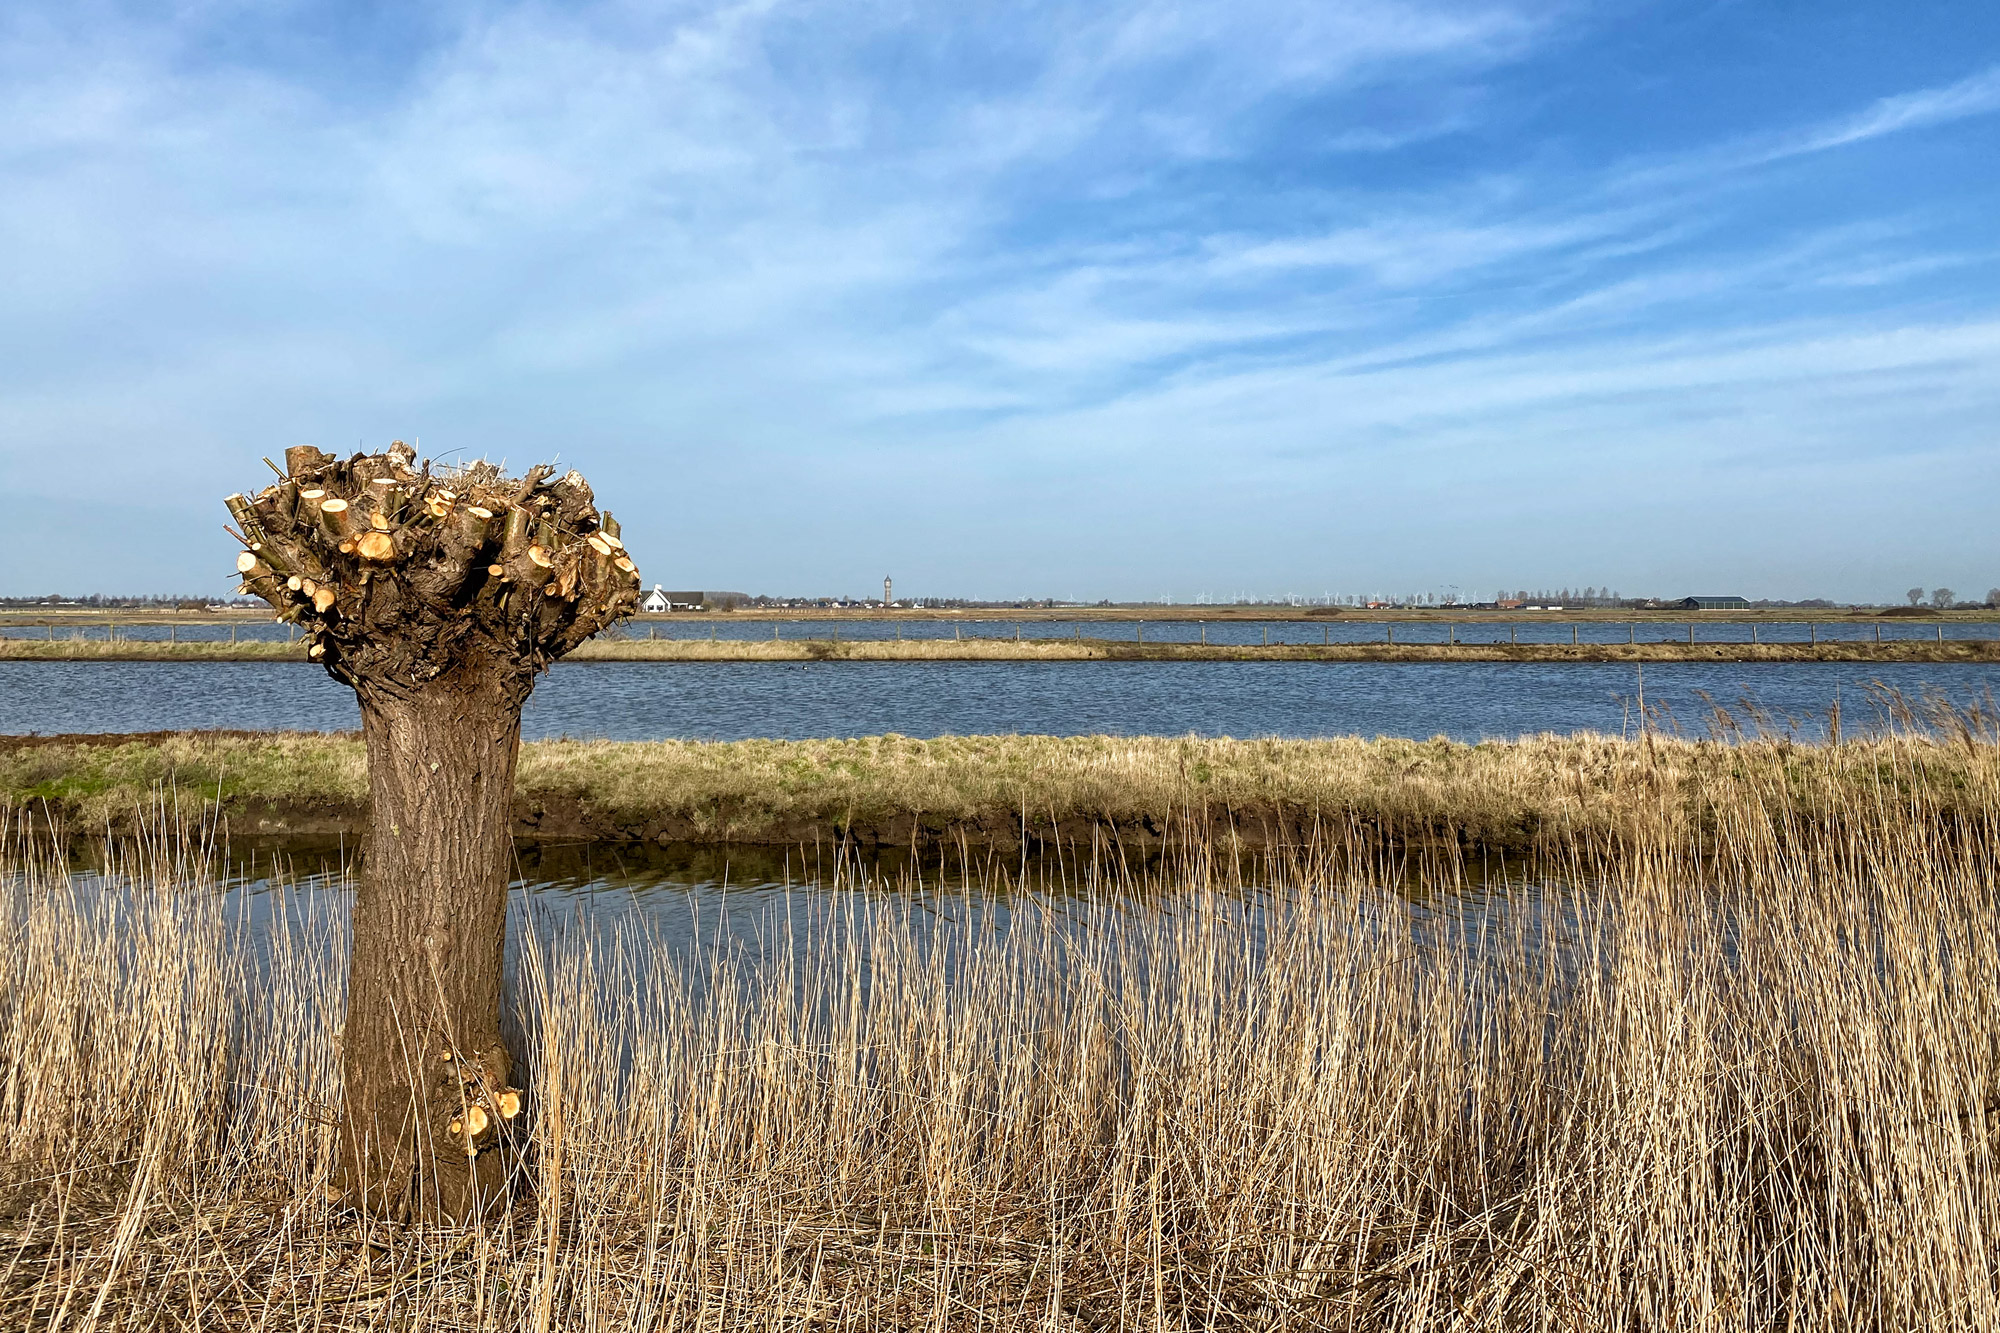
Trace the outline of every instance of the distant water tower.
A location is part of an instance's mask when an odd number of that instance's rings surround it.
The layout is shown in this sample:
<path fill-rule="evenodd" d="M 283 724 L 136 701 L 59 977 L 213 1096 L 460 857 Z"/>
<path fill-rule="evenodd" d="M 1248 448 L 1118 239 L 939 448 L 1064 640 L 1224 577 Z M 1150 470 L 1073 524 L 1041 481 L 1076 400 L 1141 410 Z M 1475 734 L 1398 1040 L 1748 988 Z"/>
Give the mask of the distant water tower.
<path fill-rule="evenodd" d="M 891 578 L 885 575 L 884 584 L 883 603 L 886 608 L 893 603 L 893 586 Z"/>

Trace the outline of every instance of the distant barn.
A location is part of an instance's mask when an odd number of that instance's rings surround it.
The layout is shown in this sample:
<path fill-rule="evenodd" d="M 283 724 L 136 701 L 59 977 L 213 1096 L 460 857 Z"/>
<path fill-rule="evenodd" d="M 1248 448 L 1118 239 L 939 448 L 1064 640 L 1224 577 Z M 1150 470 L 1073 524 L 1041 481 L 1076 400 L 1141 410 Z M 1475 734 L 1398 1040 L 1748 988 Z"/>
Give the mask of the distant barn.
<path fill-rule="evenodd" d="M 1749 610 L 1752 603 L 1740 596 L 1688 596 L 1676 604 L 1679 608 L 1690 610 Z"/>

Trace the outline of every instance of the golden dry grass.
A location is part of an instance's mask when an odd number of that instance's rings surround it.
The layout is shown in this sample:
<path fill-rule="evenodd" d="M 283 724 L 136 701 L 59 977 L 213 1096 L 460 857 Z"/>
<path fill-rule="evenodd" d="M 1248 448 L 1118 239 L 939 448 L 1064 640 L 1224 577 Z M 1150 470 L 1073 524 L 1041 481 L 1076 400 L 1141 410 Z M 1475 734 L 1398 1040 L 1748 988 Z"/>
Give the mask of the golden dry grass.
<path fill-rule="evenodd" d="M 1923 784 L 1943 811 L 1977 810 L 2000 785 L 2000 759 L 1991 745 L 1907 738 L 1809 746 L 1778 739 L 1745 742 L 1652 740 L 1645 743 L 1585 735 L 1477 744 L 1391 739 L 1263 740 L 1008 736 L 791 742 L 546 742 L 525 753 L 520 788 L 528 804 L 566 798 L 630 828 L 666 810 L 683 813 L 704 837 L 755 841 L 802 824 L 885 827 L 899 818 L 922 821 L 941 831 L 957 826 L 1057 829 L 1082 821 L 1124 828 L 1151 821 L 1170 841 L 1174 825 L 1208 830 L 1222 817 L 1248 832 L 1280 825 L 1294 841 L 1317 823 L 1365 822 L 1395 833 L 1446 832 L 1473 842 L 1510 846 L 1559 835 L 1621 836 L 1638 821 L 1683 832 L 1713 826 L 1718 809 L 1746 800 L 1777 799 L 1810 816 L 1836 813 L 1854 798 L 1856 783 L 1873 792 Z"/>
<path fill-rule="evenodd" d="M 530 933 L 511 1009 L 533 1082 L 516 1206 L 485 1227 L 396 1230 L 335 1213 L 324 1203 L 344 941 L 335 894 L 275 894 L 269 956 L 257 952 L 183 840 L 126 846 L 125 883 L 75 877 L 15 841 L 0 897 L 1 1326 L 30 1328 L 677 1329 L 1995 1329 L 2000 1323 L 2000 825 L 1985 739 L 1962 770 L 1928 767 L 1917 741 L 1884 740 L 1792 781 L 1740 785 L 1695 842 L 1665 802 L 1634 801 L 1625 840 L 1561 839 L 1530 881 L 1469 885 L 1448 852 L 1409 868 L 1379 861 L 1352 827 L 1258 862 L 1192 843 L 1158 876 L 1136 883 L 1071 861 L 1053 885 L 833 882 L 751 935 L 675 947 L 632 918 Z M 1682 751 L 1602 745 L 1639 772 Z"/>
<path fill-rule="evenodd" d="M 1239 837 L 1254 844 L 1300 840 L 1316 825 L 1367 824 L 1392 839 L 1422 836 L 1514 849 L 1561 837 L 1623 839 L 1640 826 L 1697 835 L 1740 802 L 1779 802 L 1802 818 L 1837 817 L 1859 800 L 1924 791 L 1931 812 L 1950 821 L 1979 814 L 2000 787 L 2000 759 L 1989 713 L 1932 709 L 1928 723 L 1908 701 L 1885 695 L 1881 705 L 1903 725 L 1829 745 L 1799 744 L 1748 719 L 1716 723 L 1737 740 L 1579 735 L 1476 744 L 1386 739 L 1266 740 L 1013 736 L 714 742 L 547 741 L 524 745 L 517 789 L 522 828 L 546 835 L 783 843 L 853 834 L 869 841 L 1005 840 L 1088 841 L 1093 828 L 1156 844 L 1180 834 Z M 365 760 L 358 738 L 310 734 L 191 733 L 139 738 L 0 744 L 0 804 L 39 819 L 52 812 L 74 832 L 129 829 L 149 818 L 157 789 L 170 784 L 183 813 L 222 811 L 238 833 L 358 822 L 366 800 Z"/>
<path fill-rule="evenodd" d="M 200 641 L 173 642 L 145 640 L 57 639 L 52 641 L 18 638 L 0 638 L 0 660 L 127 661 L 307 661 L 304 644 L 246 639 L 236 644 Z"/>

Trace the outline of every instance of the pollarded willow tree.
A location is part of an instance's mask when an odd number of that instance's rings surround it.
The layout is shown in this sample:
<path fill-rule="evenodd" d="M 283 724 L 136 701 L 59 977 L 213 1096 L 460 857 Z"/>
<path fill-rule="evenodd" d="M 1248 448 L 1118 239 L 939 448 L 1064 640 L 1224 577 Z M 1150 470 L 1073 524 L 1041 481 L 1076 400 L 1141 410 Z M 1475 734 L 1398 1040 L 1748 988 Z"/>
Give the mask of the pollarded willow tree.
<path fill-rule="evenodd" d="M 386 452 L 339 459 L 310 447 L 290 448 L 281 480 L 253 497 L 228 497 L 246 549 L 237 560 L 243 586 L 303 629 L 309 656 L 358 695 L 367 754 L 371 805 L 353 921 L 347 1016 L 342 1041 L 344 1096 L 340 1186 L 351 1203 L 382 1215 L 468 1217 L 504 1198 L 507 1129 L 524 1104 L 499 1024 L 513 792 L 523 705 L 540 670 L 637 606 L 639 577 L 609 514 L 600 514 L 582 476 L 539 466 L 514 479 L 486 462 L 435 472 L 399 441 Z"/>

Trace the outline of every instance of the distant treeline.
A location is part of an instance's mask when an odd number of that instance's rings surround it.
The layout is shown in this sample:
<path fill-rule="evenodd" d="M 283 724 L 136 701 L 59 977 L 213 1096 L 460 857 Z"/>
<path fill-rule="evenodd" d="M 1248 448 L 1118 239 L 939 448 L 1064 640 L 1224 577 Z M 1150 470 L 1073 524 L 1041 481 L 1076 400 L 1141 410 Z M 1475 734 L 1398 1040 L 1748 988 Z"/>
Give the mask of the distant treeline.
<path fill-rule="evenodd" d="M 75 596 L 53 594 L 43 596 L 21 597 L 0 597 L 0 609 L 24 609 L 77 607 L 99 609 L 133 608 L 138 609 L 203 609 L 213 606 L 242 606 L 261 605 L 247 598 L 235 597 L 227 598 L 198 596 L 193 594 L 117 595 L 95 594 Z"/>

